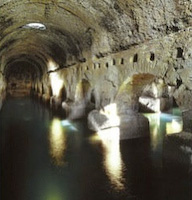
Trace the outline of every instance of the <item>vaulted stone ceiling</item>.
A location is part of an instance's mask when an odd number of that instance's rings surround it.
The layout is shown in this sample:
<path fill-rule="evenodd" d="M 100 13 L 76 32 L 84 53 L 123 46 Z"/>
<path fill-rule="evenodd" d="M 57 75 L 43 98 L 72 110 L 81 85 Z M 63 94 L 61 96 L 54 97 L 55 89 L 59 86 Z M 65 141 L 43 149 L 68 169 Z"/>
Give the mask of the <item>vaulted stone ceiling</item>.
<path fill-rule="evenodd" d="M 192 24 L 191 13 L 191 1 L 165 0 L 74 0 L 0 0 L 0 49 L 1 71 L 4 71 L 4 68 L 11 69 L 14 64 L 22 61 L 31 63 L 36 68 L 40 69 L 40 72 L 44 71 L 48 71 L 47 67 L 47 63 L 51 60 L 57 63 L 60 68 L 65 67 L 76 62 L 82 62 L 88 57 L 98 56 L 103 56 L 111 52 L 115 52 L 143 42 L 146 40 L 154 39 L 179 30 Z M 41 28 L 27 27 L 28 23 L 42 23 L 45 27 Z"/>

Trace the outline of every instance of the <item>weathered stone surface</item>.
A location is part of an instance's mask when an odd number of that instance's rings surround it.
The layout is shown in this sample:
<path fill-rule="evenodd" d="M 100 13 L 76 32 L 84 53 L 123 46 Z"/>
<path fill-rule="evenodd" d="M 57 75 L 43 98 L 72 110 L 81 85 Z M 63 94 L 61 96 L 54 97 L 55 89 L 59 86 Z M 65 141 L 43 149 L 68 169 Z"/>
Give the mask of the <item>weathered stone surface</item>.
<path fill-rule="evenodd" d="M 88 126 L 91 130 L 95 131 L 99 131 L 103 129 L 119 126 L 119 122 L 117 121 L 110 121 L 110 119 L 105 115 L 101 113 L 97 110 L 94 110 L 90 112 L 88 116 Z"/>
<path fill-rule="evenodd" d="M 143 112 L 160 112 L 160 99 L 158 98 L 144 97 L 140 97 L 139 99 L 140 107 L 140 111 Z"/>
<path fill-rule="evenodd" d="M 103 113 L 96 110 L 94 110 L 88 114 L 88 125 L 91 130 L 98 132 L 103 130 L 112 128 L 117 127 L 119 128 L 120 135 L 119 139 L 124 140 L 122 139 L 127 139 L 150 136 L 149 135 L 149 123 L 147 118 L 140 114 L 132 111 L 127 112 L 126 114 L 116 115 L 108 115 Z"/>
<path fill-rule="evenodd" d="M 83 57 L 92 55 L 100 57 L 111 52 L 127 49 L 131 46 L 140 44 L 146 41 L 162 37 L 168 34 L 180 31 L 187 27 L 191 26 L 192 22 L 190 14 L 190 1 L 185 2 L 173 0 L 169 1 L 153 0 L 147 1 L 143 0 L 138 1 L 118 0 L 99 1 L 89 0 L 81 1 L 75 0 L 63 1 L 55 1 L 29 0 L 31 1 L 2 0 L 0 4 L 0 33 L 1 37 L 0 46 L 0 56 L 6 56 L 4 65 L 10 61 L 23 59 L 30 62 L 35 61 L 34 66 L 40 66 L 43 70 L 48 60 L 53 59 L 61 66 L 66 66 L 79 61 L 84 61 Z M 39 22 L 45 25 L 46 29 L 42 29 L 36 30 L 26 25 L 31 22 Z"/>
<path fill-rule="evenodd" d="M 78 119 L 85 117 L 90 111 L 94 109 L 94 105 L 92 103 L 83 101 L 79 102 L 74 102 L 68 99 L 66 101 L 62 102 L 62 107 L 66 113 L 67 118 L 71 120 Z"/>
<path fill-rule="evenodd" d="M 85 0 L 63 0 L 57 1 L 45 0 L 1 0 L 0 5 L 0 70 L 3 75 L 3 83 L 0 90 L 0 100 L 4 96 L 6 83 L 11 94 L 14 84 L 19 85 L 18 92 L 27 80 L 30 84 L 26 91 L 34 90 L 37 95 L 52 104 L 63 105 L 71 118 L 83 116 L 89 109 L 91 102 L 98 111 L 112 104 L 116 104 L 118 116 L 122 116 L 129 111 L 139 111 L 139 97 L 144 96 L 164 99 L 174 97 L 178 105 L 184 111 L 192 108 L 192 87 L 191 79 L 192 51 L 192 35 L 191 4 L 189 0 L 185 1 L 169 0 L 171 1 L 152 0 L 148 1 L 144 0 L 109 0 L 105 1 Z M 164 92 L 163 86 L 175 88 L 174 93 Z M 73 104 L 65 104 L 65 99 L 70 99 Z M 34 25 L 29 23 L 41 23 Z M 156 92 L 152 91 L 155 87 Z"/>
<path fill-rule="evenodd" d="M 192 109 L 192 91 L 187 89 L 185 85 L 182 84 L 174 93 L 174 98 L 175 98 L 177 103 L 181 109 L 181 110 L 185 111 L 191 109 Z"/>

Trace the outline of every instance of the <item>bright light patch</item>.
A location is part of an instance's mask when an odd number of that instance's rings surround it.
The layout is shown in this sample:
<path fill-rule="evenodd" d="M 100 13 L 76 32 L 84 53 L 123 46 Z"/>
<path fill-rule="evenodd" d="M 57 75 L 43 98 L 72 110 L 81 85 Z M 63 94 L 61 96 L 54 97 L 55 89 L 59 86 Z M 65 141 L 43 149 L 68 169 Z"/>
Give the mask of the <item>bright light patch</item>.
<path fill-rule="evenodd" d="M 120 119 L 118 115 L 117 114 L 117 106 L 114 102 L 113 104 L 110 104 L 104 107 L 104 110 L 101 110 L 100 112 L 105 115 L 106 115 L 106 116 L 109 120 L 111 125 L 112 123 L 113 125 L 114 126 L 119 126 L 120 124 Z"/>
<path fill-rule="evenodd" d="M 59 96 L 60 91 L 63 85 L 63 81 L 59 76 L 57 73 L 58 72 L 54 72 L 58 67 L 58 66 L 55 62 L 51 61 L 49 61 L 48 66 L 48 70 L 50 73 L 49 77 L 50 77 L 51 84 L 52 90 L 53 95 L 55 96 Z"/>
<path fill-rule="evenodd" d="M 156 99 L 148 97 L 139 97 L 139 102 L 145 107 L 152 111 L 156 112 L 160 112 L 160 99 Z"/>
<path fill-rule="evenodd" d="M 180 121 L 179 121 L 175 119 L 174 118 L 171 122 L 167 122 L 166 125 L 166 130 L 167 134 L 172 134 L 181 132 L 183 129 L 183 125 L 180 119 Z"/>
<path fill-rule="evenodd" d="M 96 133 L 99 135 L 100 139 L 105 140 L 111 140 L 118 141 L 119 143 L 120 135 L 120 131 L 118 127 L 112 127 L 114 128 L 110 128 L 101 130 L 98 132 Z"/>
<path fill-rule="evenodd" d="M 117 115 L 117 107 L 115 103 L 111 104 L 110 104 L 104 107 L 104 111 L 106 115 L 110 116 L 113 115 Z"/>
<path fill-rule="evenodd" d="M 52 73 L 50 74 L 50 78 L 52 90 L 53 95 L 55 96 L 59 96 L 60 91 L 63 85 L 63 80 L 61 80 L 58 74 L 57 75 L 55 71 L 54 73 Z"/>
<path fill-rule="evenodd" d="M 46 26 L 44 24 L 40 23 L 29 23 L 23 26 L 23 28 L 27 29 L 31 29 L 44 30 L 46 29 Z"/>
<path fill-rule="evenodd" d="M 57 69 L 59 67 L 58 64 L 51 60 L 48 62 L 48 71 L 53 71 Z"/>
<path fill-rule="evenodd" d="M 62 120 L 61 122 L 62 126 L 68 128 L 68 129 L 73 131 L 77 131 L 77 128 L 68 120 Z"/>
<path fill-rule="evenodd" d="M 162 122 L 162 124 L 165 123 L 166 130 L 166 134 L 172 134 L 180 132 L 183 130 L 183 124 L 182 117 L 166 113 L 160 113 L 156 114 L 144 114 L 149 120 L 150 126 L 150 130 L 152 137 L 153 144 L 154 143 L 156 143 L 158 138 L 158 132 L 159 134 L 162 130 L 161 129 L 162 127 L 160 125 L 160 119 Z"/>
<path fill-rule="evenodd" d="M 59 119 L 55 118 L 56 119 L 53 119 L 50 130 L 49 138 L 50 146 L 50 153 L 53 160 L 56 165 L 61 166 L 64 164 L 63 158 L 66 147 L 66 135 L 65 131 L 66 131 L 62 126 L 61 121 Z"/>
<path fill-rule="evenodd" d="M 107 173 L 111 182 L 115 187 L 117 190 L 121 190 L 124 189 L 123 178 L 123 162 L 121 156 L 119 144 L 120 129 L 116 127 L 117 128 L 112 128 L 101 131 L 97 134 L 100 136 L 100 140 L 101 139 L 105 150 L 104 153 L 105 153 L 104 158 L 104 165 Z"/>

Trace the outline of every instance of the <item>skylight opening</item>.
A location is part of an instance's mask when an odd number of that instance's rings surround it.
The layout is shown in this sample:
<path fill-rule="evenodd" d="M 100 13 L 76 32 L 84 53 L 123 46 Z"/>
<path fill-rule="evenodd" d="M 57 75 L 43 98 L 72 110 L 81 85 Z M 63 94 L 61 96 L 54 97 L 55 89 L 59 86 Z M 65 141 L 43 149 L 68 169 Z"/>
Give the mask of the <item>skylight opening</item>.
<path fill-rule="evenodd" d="M 45 30 L 46 28 L 46 26 L 44 24 L 40 23 L 29 23 L 25 25 L 21 28 L 30 29 L 34 29 L 41 30 Z"/>

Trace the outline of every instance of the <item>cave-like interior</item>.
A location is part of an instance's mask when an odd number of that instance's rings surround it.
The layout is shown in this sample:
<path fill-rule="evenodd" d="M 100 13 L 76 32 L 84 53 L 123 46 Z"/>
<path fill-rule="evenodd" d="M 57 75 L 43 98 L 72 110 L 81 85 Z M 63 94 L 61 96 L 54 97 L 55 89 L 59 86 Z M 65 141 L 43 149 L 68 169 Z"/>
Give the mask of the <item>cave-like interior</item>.
<path fill-rule="evenodd" d="M 192 106 L 192 5 L 190 0 L 98 0 L 0 0 L 0 109 L 8 98 L 15 98 L 29 96 L 38 99 L 52 110 L 63 112 L 68 120 L 86 119 L 90 129 L 96 132 L 116 127 L 120 128 L 120 140 L 132 139 L 147 136 L 146 132 L 149 128 L 149 120 L 141 113 L 145 112 L 156 113 L 167 112 L 176 105 L 182 114 L 183 128 L 175 137 L 181 142 L 191 160 Z"/>

